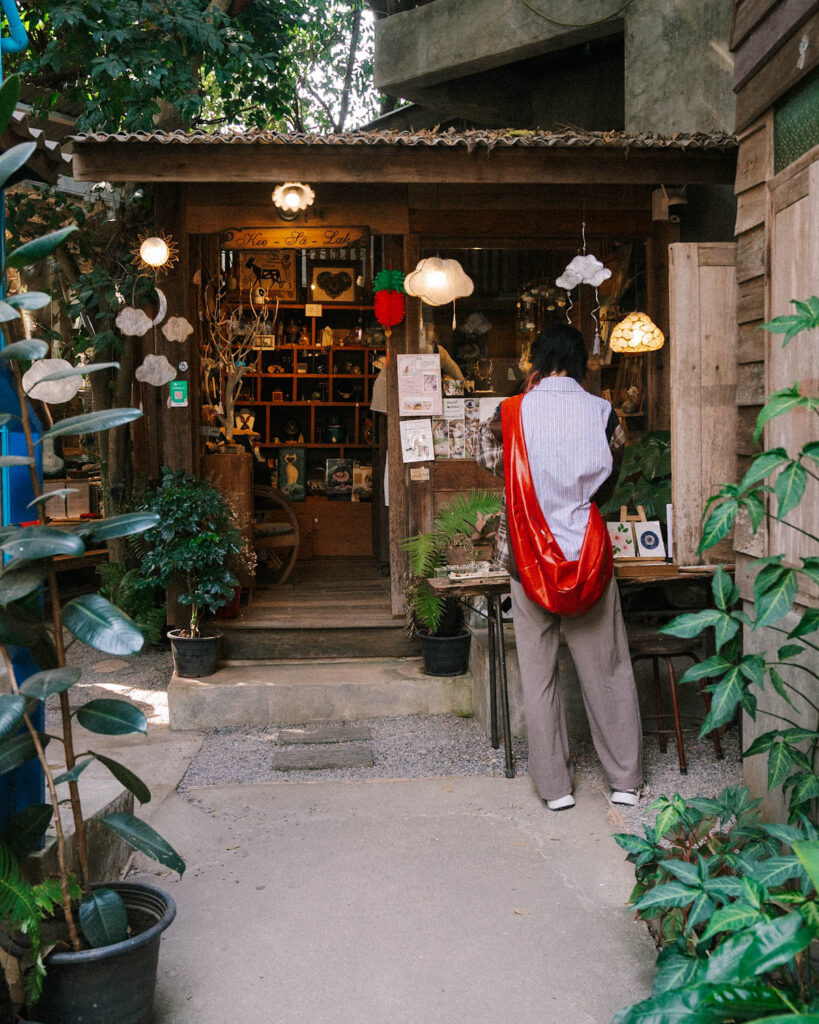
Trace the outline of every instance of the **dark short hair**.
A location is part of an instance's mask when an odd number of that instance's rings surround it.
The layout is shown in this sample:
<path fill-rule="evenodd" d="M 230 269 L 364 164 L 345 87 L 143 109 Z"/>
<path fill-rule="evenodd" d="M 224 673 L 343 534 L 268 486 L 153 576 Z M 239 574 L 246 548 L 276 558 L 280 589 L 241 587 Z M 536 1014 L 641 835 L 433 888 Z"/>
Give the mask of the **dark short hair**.
<path fill-rule="evenodd" d="M 585 376 L 588 357 L 582 333 L 570 324 L 557 322 L 548 325 L 537 337 L 532 345 L 530 356 L 533 370 L 545 377 L 554 372 L 566 371 L 567 375 L 581 383 Z"/>

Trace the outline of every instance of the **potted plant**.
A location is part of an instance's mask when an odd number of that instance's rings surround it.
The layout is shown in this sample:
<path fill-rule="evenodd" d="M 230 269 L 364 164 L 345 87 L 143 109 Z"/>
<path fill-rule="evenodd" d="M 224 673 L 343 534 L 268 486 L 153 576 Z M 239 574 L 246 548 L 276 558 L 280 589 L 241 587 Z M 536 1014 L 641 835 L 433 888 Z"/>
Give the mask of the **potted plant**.
<path fill-rule="evenodd" d="M 246 543 L 235 523 L 233 509 L 212 484 L 182 471 L 174 471 L 165 467 L 160 485 L 147 501 L 145 509 L 157 515 L 158 525 L 145 536 L 148 548 L 142 560 L 142 577 L 145 586 L 180 587 L 179 602 L 191 608 L 188 629 L 176 629 L 169 632 L 175 670 L 179 676 L 202 677 L 215 672 L 219 634 L 202 635 L 201 618 L 204 611 L 215 612 L 233 598 L 238 581 L 230 565 L 246 548 Z"/>
<path fill-rule="evenodd" d="M 72 713 L 67 692 L 80 679 L 80 670 L 66 665 L 64 631 L 105 653 L 121 655 L 140 651 L 144 636 L 130 618 L 97 593 L 85 594 L 63 603 L 53 559 L 62 554 L 81 556 L 87 547 L 148 530 L 158 522 L 155 513 L 141 512 L 86 522 L 72 529 L 55 528 L 47 523 L 36 463 L 36 447 L 48 439 L 108 431 L 142 416 L 136 408 L 110 409 L 60 420 L 34 440 L 23 367 L 46 358 L 50 348 L 43 340 L 19 338 L 20 310 L 42 309 L 52 301 L 46 293 L 30 292 L 6 296 L 0 307 L 6 344 L 0 351 L 2 370 L 13 383 L 15 397 L 0 414 L 2 425 L 16 421 L 24 439 L 24 453 L 0 455 L 0 465 L 21 474 L 11 485 L 22 485 L 28 472 L 37 525 L 0 530 L 0 642 L 26 646 L 40 669 L 22 680 L 10 675 L 10 692 L 0 694 L 0 775 L 37 758 L 43 770 L 50 803 L 30 805 L 8 822 L 0 835 L 0 918 L 6 938 L 17 941 L 24 965 L 27 1000 L 41 1024 L 108 1024 L 145 1024 L 150 1019 L 160 936 L 176 914 L 173 899 L 152 886 L 118 883 L 103 887 L 90 877 L 85 824 L 78 785 L 79 775 L 96 759 L 143 804 L 151 798 L 146 786 L 125 766 L 92 750 L 76 753 L 72 728 L 74 717 L 89 732 L 113 735 L 147 731 L 145 715 L 127 700 L 93 699 Z M 175 850 L 147 824 L 130 813 L 117 812 L 97 820 L 136 849 L 181 874 L 186 866 Z M 27 883 L 20 865 L 28 853 L 40 847 L 47 828 L 54 824 L 58 870 L 34 887 Z M 26 267 L 46 257 L 74 230 L 73 225 L 29 242 L 8 253 L 3 269 Z M 34 725 L 35 710 L 51 696 L 58 696 L 62 723 L 60 737 L 42 734 Z M 25 163 L 34 147 L 25 143 L 5 152 L 0 170 L 0 186 Z M 0 123 L 8 123 L 19 93 L 19 80 L 10 77 L 0 90 Z M 63 816 L 69 807 L 74 822 L 78 878 L 69 867 Z M 48 742 L 62 742 L 65 771 L 55 776 L 45 752 Z M 41 379 L 48 380 L 95 372 L 109 363 L 56 370 Z M 50 624 L 45 615 L 44 590 L 50 599 Z M 46 926 L 57 928 L 56 937 L 45 939 Z M 58 788 L 68 786 L 68 800 Z"/>
<path fill-rule="evenodd" d="M 460 495 L 440 508 L 429 532 L 405 539 L 403 545 L 409 556 L 409 585 L 407 589 L 407 604 L 411 630 L 419 639 L 426 674 L 446 676 L 463 674 L 467 670 L 471 635 L 464 625 L 462 606 L 457 599 L 444 597 L 434 593 L 428 583 L 437 568 L 456 560 L 460 563 L 475 561 L 479 553 L 475 546 L 484 538 L 491 521 L 501 511 L 501 495 L 496 492 L 474 490 L 465 495 Z"/>

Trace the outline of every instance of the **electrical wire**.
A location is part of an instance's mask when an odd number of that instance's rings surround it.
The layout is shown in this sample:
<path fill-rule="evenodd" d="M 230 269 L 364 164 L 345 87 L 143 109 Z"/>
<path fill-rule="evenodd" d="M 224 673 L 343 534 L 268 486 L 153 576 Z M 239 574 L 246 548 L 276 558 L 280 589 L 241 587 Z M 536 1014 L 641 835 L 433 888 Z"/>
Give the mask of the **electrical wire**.
<path fill-rule="evenodd" d="M 521 3 L 538 16 L 551 23 L 564 28 L 580 28 L 589 27 L 601 24 L 616 17 L 624 11 L 634 0 L 627 0 L 616 10 L 602 18 L 591 21 L 580 23 L 562 21 L 547 14 L 537 8 L 528 0 L 520 0 Z"/>

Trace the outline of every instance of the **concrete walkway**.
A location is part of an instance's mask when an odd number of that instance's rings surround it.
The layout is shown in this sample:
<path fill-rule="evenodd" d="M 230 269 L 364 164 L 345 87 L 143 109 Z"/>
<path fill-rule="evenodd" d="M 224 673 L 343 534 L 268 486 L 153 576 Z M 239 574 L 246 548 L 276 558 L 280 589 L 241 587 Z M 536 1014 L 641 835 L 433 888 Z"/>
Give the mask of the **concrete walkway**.
<path fill-rule="evenodd" d="M 146 861 L 138 878 L 165 887 L 178 903 L 178 917 L 162 939 L 155 1024 L 217 1024 L 239 1019 L 256 1024 L 538 1024 L 606 1024 L 618 1008 L 649 994 L 655 954 L 651 940 L 626 905 L 634 874 L 609 834 L 623 827 L 601 790 L 580 789 L 576 809 L 553 814 L 538 800 L 528 779 L 459 777 L 413 780 L 228 785 L 171 793 L 151 812 L 151 823 L 175 845 L 189 865 L 184 878 L 151 872 Z"/>

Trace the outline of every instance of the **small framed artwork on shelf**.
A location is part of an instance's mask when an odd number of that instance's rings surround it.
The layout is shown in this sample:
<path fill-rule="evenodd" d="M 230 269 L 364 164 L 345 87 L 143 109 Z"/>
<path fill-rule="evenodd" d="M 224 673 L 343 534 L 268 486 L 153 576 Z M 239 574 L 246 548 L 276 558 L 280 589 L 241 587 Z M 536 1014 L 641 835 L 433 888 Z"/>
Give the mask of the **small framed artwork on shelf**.
<path fill-rule="evenodd" d="M 308 265 L 308 292 L 307 301 L 322 304 L 356 304 L 358 300 L 358 288 L 356 282 L 360 270 L 357 263 L 338 261 L 311 261 Z"/>
<path fill-rule="evenodd" d="M 239 261 L 239 285 L 243 293 L 259 287 L 265 291 L 267 300 L 291 303 L 300 302 L 299 273 L 299 266 L 296 252 L 284 250 L 241 252 L 237 254 Z"/>

